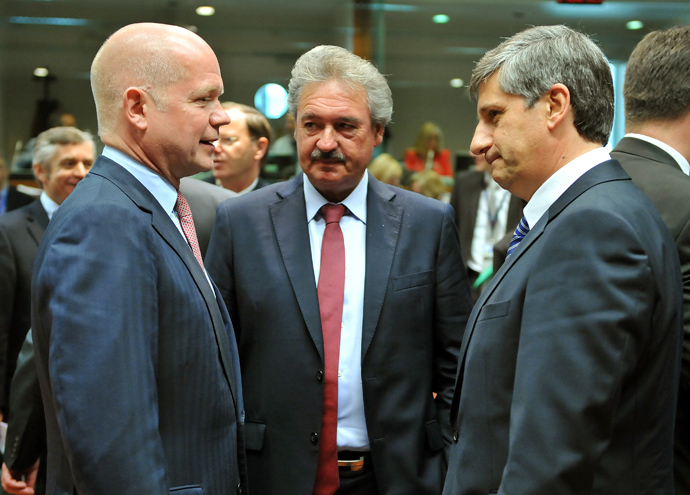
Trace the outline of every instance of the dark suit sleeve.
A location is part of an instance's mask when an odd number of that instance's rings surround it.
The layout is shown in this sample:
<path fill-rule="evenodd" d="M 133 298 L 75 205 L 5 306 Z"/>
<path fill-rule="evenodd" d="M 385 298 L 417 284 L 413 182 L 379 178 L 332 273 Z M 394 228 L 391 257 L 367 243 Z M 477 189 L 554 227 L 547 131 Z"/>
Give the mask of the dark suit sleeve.
<path fill-rule="evenodd" d="M 155 245 L 149 216 L 115 202 L 103 202 L 89 207 L 88 211 L 72 212 L 67 222 L 50 226 L 58 229 L 47 246 L 44 259 L 36 271 L 32 303 L 42 310 L 32 320 L 38 365 L 47 366 L 49 382 L 41 385 L 51 387 L 52 407 L 56 410 L 62 441 L 79 495 L 119 495 L 125 493 L 167 494 L 166 467 L 160 434 L 156 380 L 158 321 L 158 276 L 151 247 Z M 49 348 L 47 364 L 38 357 L 46 355 L 46 344 Z M 50 328 L 50 336 L 41 333 L 38 328 Z"/>
<path fill-rule="evenodd" d="M 623 386 L 647 355 L 654 355 L 660 366 L 676 358 L 673 343 L 660 344 L 650 330 L 654 315 L 648 301 L 653 300 L 657 285 L 648 255 L 641 248 L 644 244 L 630 224 L 614 214 L 597 210 L 572 213 L 566 221 L 554 221 L 548 225 L 550 241 L 562 238 L 563 242 L 542 242 L 530 249 L 541 249 L 538 268 L 528 274 L 520 323 L 519 341 L 509 345 L 516 345 L 514 385 L 510 415 L 509 449 L 499 494 L 589 493 L 602 456 L 610 440 Z M 668 383 L 634 383 L 635 387 L 653 387 L 661 395 L 674 388 Z M 659 335 L 669 336 L 666 328 L 658 328 Z M 658 418 L 645 418 L 653 423 Z"/>
<path fill-rule="evenodd" d="M 46 431 L 45 420 L 32 343 L 31 339 L 26 339 L 22 347 L 17 368 L 13 378 L 10 397 L 11 420 L 8 425 L 7 438 L 5 450 L 5 462 L 10 470 L 23 471 L 32 466 L 39 457 L 46 449 Z"/>
<path fill-rule="evenodd" d="M 8 371 L 8 346 L 15 303 L 17 271 L 13 249 L 6 230 L 2 224 L 0 224 L 0 406 L 4 411 L 6 404 L 4 404 L 6 395 L 5 384 Z"/>
<path fill-rule="evenodd" d="M 462 260 L 460 245 L 451 207 L 446 206 L 442 224 L 437 262 L 436 281 L 436 306 L 434 312 L 434 377 L 433 390 L 438 394 L 435 400 L 438 410 L 438 416 L 448 451 L 451 442 L 450 425 L 450 409 L 456 378 L 459 349 L 472 305 L 467 276 Z"/>
<path fill-rule="evenodd" d="M 239 320 L 236 305 L 233 268 L 228 260 L 233 259 L 232 253 L 233 245 L 231 240 L 230 223 L 226 206 L 222 204 L 218 207 L 205 262 L 205 266 L 210 276 L 216 284 L 228 310 L 235 332 L 239 333 L 241 324 Z"/>
<path fill-rule="evenodd" d="M 681 387 L 684 392 L 684 396 L 690 396 L 690 223 L 687 223 L 676 240 L 681 267 L 682 279 L 683 283 L 684 329 L 683 347 L 681 375 Z"/>

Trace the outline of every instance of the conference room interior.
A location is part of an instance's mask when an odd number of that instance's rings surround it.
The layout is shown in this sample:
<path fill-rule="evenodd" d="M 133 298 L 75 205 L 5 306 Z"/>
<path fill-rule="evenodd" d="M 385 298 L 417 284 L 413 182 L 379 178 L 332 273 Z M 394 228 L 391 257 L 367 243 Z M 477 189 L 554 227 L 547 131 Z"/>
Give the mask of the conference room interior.
<path fill-rule="evenodd" d="M 356 0 L 94 0 L 0 0 L 0 152 L 8 163 L 15 162 L 26 142 L 38 132 L 50 113 L 65 112 L 73 115 L 79 128 L 97 133 L 96 113 L 89 82 L 89 67 L 96 52 L 110 33 L 127 24 L 137 22 L 159 22 L 185 26 L 202 36 L 213 48 L 219 58 L 225 89 L 223 100 L 254 105 L 257 91 L 266 84 L 277 84 L 287 89 L 291 69 L 299 55 L 320 44 L 340 45 L 372 61 L 387 76 L 393 94 L 394 112 L 382 149 L 402 161 L 406 149 L 414 144 L 419 127 L 430 120 L 443 130 L 445 143 L 459 169 L 468 166 L 469 145 L 478 119 L 467 88 L 475 61 L 505 38 L 533 25 L 564 24 L 588 34 L 597 41 L 610 61 L 616 89 L 616 115 L 610 145 L 614 145 L 624 134 L 622 83 L 627 57 L 638 42 L 650 31 L 690 24 L 690 2 L 686 0 L 604 0 L 592 5 L 586 0 L 574 0 L 569 4 L 554 0 L 402 0 L 398 1 Z M 276 138 L 285 132 L 285 117 L 279 111 L 270 121 Z"/>

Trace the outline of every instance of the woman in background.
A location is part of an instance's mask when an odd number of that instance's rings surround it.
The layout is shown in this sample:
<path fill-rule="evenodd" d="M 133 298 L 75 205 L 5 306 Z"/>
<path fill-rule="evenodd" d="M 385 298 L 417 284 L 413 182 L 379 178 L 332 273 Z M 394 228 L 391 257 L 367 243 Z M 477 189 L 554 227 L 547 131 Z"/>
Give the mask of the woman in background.
<path fill-rule="evenodd" d="M 406 168 L 411 171 L 416 172 L 420 172 L 426 170 L 432 170 L 442 176 L 452 176 L 453 172 L 450 159 L 450 151 L 443 147 L 443 134 L 440 128 L 432 122 L 425 122 L 420 129 L 415 145 L 407 150 L 404 159 Z"/>

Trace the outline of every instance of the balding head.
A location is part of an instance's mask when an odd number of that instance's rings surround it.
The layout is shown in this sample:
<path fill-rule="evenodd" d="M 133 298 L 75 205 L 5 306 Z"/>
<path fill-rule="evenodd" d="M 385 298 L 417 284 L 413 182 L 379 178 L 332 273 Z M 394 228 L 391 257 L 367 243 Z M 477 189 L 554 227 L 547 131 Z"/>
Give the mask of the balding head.
<path fill-rule="evenodd" d="M 148 92 L 161 110 L 165 109 L 166 104 L 165 87 L 184 79 L 188 74 L 188 69 L 184 64 L 181 55 L 189 52 L 212 51 L 203 39 L 186 29 L 176 26 L 152 23 L 140 23 L 126 26 L 115 32 L 103 45 L 95 57 L 91 67 L 91 84 L 98 114 L 99 134 L 103 136 L 115 132 L 120 114 L 123 95 L 128 87 L 138 87 Z"/>

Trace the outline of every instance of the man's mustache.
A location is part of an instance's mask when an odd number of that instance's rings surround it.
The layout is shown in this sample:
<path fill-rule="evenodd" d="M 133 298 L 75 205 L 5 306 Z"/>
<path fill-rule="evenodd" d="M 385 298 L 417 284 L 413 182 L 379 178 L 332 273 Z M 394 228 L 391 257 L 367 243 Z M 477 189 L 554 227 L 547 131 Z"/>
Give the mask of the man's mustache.
<path fill-rule="evenodd" d="M 323 152 L 316 147 L 311 154 L 311 160 L 335 160 L 345 162 L 346 160 L 346 156 L 336 150 L 332 150 L 328 152 Z"/>

